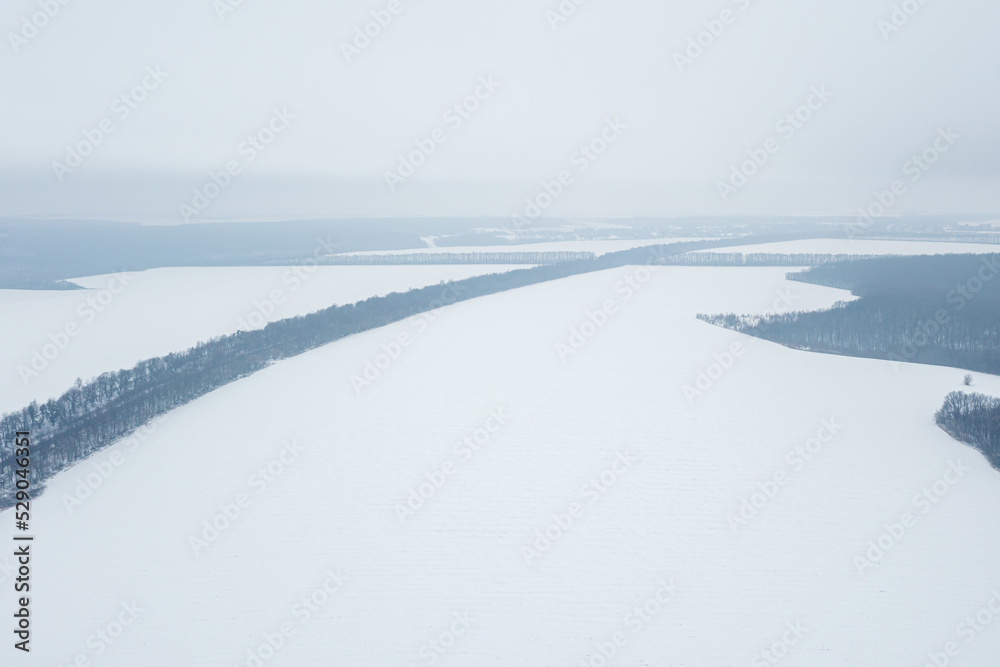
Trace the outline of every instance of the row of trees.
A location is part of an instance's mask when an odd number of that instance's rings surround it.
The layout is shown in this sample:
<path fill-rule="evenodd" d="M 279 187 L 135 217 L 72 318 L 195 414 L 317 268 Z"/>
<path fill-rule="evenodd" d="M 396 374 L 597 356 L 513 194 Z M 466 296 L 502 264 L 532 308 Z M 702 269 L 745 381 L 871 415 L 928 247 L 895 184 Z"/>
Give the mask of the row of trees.
<path fill-rule="evenodd" d="M 830 309 L 816 312 L 797 312 L 769 315 L 698 315 L 704 321 L 798 349 L 896 361 L 949 366 L 1000 374 L 1000 319 L 987 308 L 970 308 L 960 313 L 947 313 L 948 320 L 941 324 L 934 317 L 935 309 L 941 307 L 935 300 L 889 299 L 882 297 L 870 297 L 847 303 L 840 303 Z"/>
<path fill-rule="evenodd" d="M 459 301 L 578 274 L 638 264 L 670 264 L 685 252 L 725 247 L 732 240 L 682 242 L 624 250 L 595 257 L 587 252 L 585 257 L 506 272 L 475 277 L 451 283 L 375 297 L 351 305 L 335 306 L 303 316 L 273 322 L 259 330 L 239 332 L 207 341 L 185 351 L 142 361 L 133 368 L 104 374 L 85 383 L 78 380 L 75 386 L 61 396 L 41 404 L 34 404 L 0 419 L 0 510 L 13 505 L 14 432 L 28 430 L 32 435 L 32 485 L 40 490 L 46 481 L 60 471 L 123 438 L 155 418 L 232 381 L 245 377 L 275 362 L 356 333 L 386 325 Z M 785 238 L 770 236 L 742 238 L 743 243 L 774 242 Z"/>
<path fill-rule="evenodd" d="M 990 257 L 955 255 L 923 257 L 895 257 L 824 264 L 789 278 L 849 290 L 862 298 L 821 311 L 757 315 L 720 314 L 698 316 L 704 321 L 800 349 L 873 358 L 951 366 L 1000 374 L 1000 276 L 987 280 Z"/>
<path fill-rule="evenodd" d="M 526 275 L 530 270 L 479 277 L 453 284 L 446 295 L 440 285 L 373 298 L 353 304 L 333 307 L 304 316 L 274 322 L 261 329 L 215 338 L 182 352 L 142 361 L 133 368 L 104 374 L 84 384 L 80 382 L 65 394 L 40 405 L 34 403 L 0 420 L 0 437 L 6 455 L 0 461 L 0 508 L 11 506 L 13 493 L 13 439 L 16 431 L 30 430 L 33 442 L 32 472 L 36 489 L 55 473 L 118 440 L 154 418 L 230 382 L 249 375 L 274 362 L 355 333 L 385 325 L 445 305 L 452 288 L 462 300 L 512 287 L 529 280 L 541 278 L 541 274 Z"/>
<path fill-rule="evenodd" d="M 952 392 L 947 397 L 935 416 L 937 424 L 954 438 L 981 451 L 995 468 L 1000 468 L 1000 399 L 977 393 Z"/>
<path fill-rule="evenodd" d="M 321 258 L 320 263 L 328 265 L 411 265 L 434 264 L 547 264 L 592 259 L 597 256 L 591 252 L 547 251 L 533 252 L 496 251 L 498 252 L 432 252 L 420 253 L 329 255 Z"/>
<path fill-rule="evenodd" d="M 532 252 L 499 251 L 495 252 L 472 252 L 456 253 L 450 252 L 383 254 L 330 255 L 322 258 L 320 263 L 334 265 L 408 265 L 431 264 L 546 264 L 593 259 L 597 256 L 591 252 L 548 251 Z M 871 257 L 864 255 L 833 255 L 817 253 L 752 253 L 691 252 L 673 254 L 662 259 L 661 264 L 680 266 L 814 266 L 829 262 L 865 259 Z"/>
<path fill-rule="evenodd" d="M 350 335 L 399 321 L 456 302 L 572 275 L 633 264 L 654 263 L 672 255 L 694 249 L 715 247 L 712 242 L 688 242 L 617 252 L 603 256 L 474 277 L 464 280 L 371 298 L 352 304 L 332 307 L 303 316 L 273 322 L 259 330 L 239 332 L 204 342 L 183 352 L 145 360 L 130 369 L 106 373 L 85 383 L 78 380 L 75 386 L 61 396 L 41 404 L 34 403 L 0 419 L 0 510 L 13 505 L 14 436 L 17 431 L 31 431 L 33 488 L 41 489 L 45 481 L 60 471 L 124 437 L 155 418 L 232 381 L 245 377 L 279 360 L 287 358 Z"/>
<path fill-rule="evenodd" d="M 838 262 L 873 258 L 866 255 L 834 255 L 818 253 L 737 253 L 696 252 L 673 256 L 666 263 L 679 266 L 800 266 L 815 266 L 830 262 Z"/>
<path fill-rule="evenodd" d="M 873 234 L 861 233 L 856 238 L 868 240 L 913 241 L 927 242 L 931 241 L 965 243 L 1000 244 L 1000 234 L 988 232 L 925 232 L 927 233 L 913 234 L 899 233 L 890 235 L 884 234 Z"/>

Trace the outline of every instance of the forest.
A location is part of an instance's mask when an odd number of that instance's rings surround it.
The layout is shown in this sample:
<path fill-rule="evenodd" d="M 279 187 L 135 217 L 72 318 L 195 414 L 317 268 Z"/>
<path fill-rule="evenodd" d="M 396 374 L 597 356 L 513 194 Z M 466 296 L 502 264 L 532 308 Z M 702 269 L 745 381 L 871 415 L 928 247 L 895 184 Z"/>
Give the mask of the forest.
<path fill-rule="evenodd" d="M 789 274 L 788 279 L 850 290 L 857 299 L 838 303 L 833 308 L 812 312 L 794 312 L 762 316 L 732 314 L 698 315 L 704 321 L 798 349 L 888 360 L 950 366 L 996 374 L 1000 369 L 1000 279 L 994 280 L 1000 270 L 1000 255 L 938 255 L 930 256 L 857 259 L 819 265 L 802 272 Z"/>
<path fill-rule="evenodd" d="M 322 257 L 319 263 L 325 265 L 431 265 L 454 264 L 547 264 L 596 258 L 595 254 L 591 252 L 551 251 L 534 252 L 499 251 L 476 251 L 472 252 L 440 252 L 381 254 L 338 254 Z"/>
<path fill-rule="evenodd" d="M 452 303 L 573 275 L 628 265 L 667 262 L 672 255 L 690 250 L 717 247 L 722 241 L 696 241 L 622 251 L 596 258 L 566 262 L 473 277 L 464 280 L 366 299 L 357 303 L 331 307 L 306 315 L 273 322 L 258 330 L 242 331 L 203 342 L 185 351 L 145 360 L 131 368 L 103 374 L 87 382 L 78 381 L 69 391 L 40 405 L 35 403 L 0 419 L 0 442 L 5 444 L 0 464 L 0 511 L 13 505 L 14 434 L 18 431 L 30 431 L 32 438 L 32 487 L 40 490 L 51 476 L 126 436 L 153 419 L 233 381 L 249 375 L 281 359 L 291 357 L 350 335 L 384 326 Z M 443 300 L 442 294 L 459 294 Z"/>
<path fill-rule="evenodd" d="M 326 265 L 406 265 L 429 264 L 547 264 L 596 258 L 593 252 L 546 251 L 540 252 L 526 252 L 502 251 L 484 252 L 476 251 L 459 253 L 451 252 L 419 253 L 334 255 L 323 257 L 319 263 Z M 696 253 L 673 254 L 662 259 L 661 264 L 676 266 L 744 266 L 748 267 L 783 266 L 793 267 L 814 266 L 827 262 L 863 259 L 870 257 L 862 255 L 832 255 L 817 253 L 780 253 L 700 252 Z"/>
<path fill-rule="evenodd" d="M 369 299 L 271 323 L 262 328 L 207 340 L 185 351 L 142 361 L 132 368 L 105 373 L 84 383 L 81 379 L 63 395 L 40 404 L 35 403 L 0 419 L 0 443 L 13 443 L 15 431 L 30 430 L 33 444 L 32 472 L 34 488 L 41 488 L 51 476 L 124 437 L 164 413 L 271 364 L 353 334 L 379 327 L 445 306 L 442 284 Z M 848 289 L 861 298 L 825 311 L 760 317 L 730 314 L 698 317 L 706 321 L 797 348 L 887 359 L 949 365 L 988 372 L 1000 371 L 1000 328 L 997 316 L 1000 299 L 1000 281 L 992 281 L 1000 256 L 954 256 L 854 259 L 821 264 L 789 278 Z M 451 282 L 446 289 L 460 301 L 578 274 L 638 264 L 688 264 L 691 256 L 682 253 L 723 247 L 732 241 L 695 241 L 644 247 Z M 0 463 L 0 510 L 12 506 L 14 461 L 11 447 L 4 447 Z M 695 261 L 720 265 L 747 260 L 719 253 Z M 760 255 L 753 265 L 783 265 L 788 256 Z M 743 242 L 767 242 L 767 237 L 753 237 Z M 819 261 L 812 257 L 795 257 L 795 261 Z"/>
<path fill-rule="evenodd" d="M 981 451 L 995 468 L 1000 469 L 1000 399 L 977 393 L 952 392 L 946 398 L 944 403 L 935 416 L 937 424 L 954 438 Z"/>
<path fill-rule="evenodd" d="M 704 321 L 798 349 L 853 356 L 956 367 L 998 375 L 1000 369 L 1000 255 L 939 255 L 935 256 L 859 259 L 823 264 L 799 273 L 788 274 L 789 279 L 848 290 L 858 299 L 837 304 L 831 309 L 813 312 L 796 312 L 762 316 L 729 314 L 698 315 Z M 981 451 L 1000 470 L 1000 400 L 977 393 L 951 392 L 936 415 L 937 424 L 957 440 Z"/>
<path fill-rule="evenodd" d="M 792 267 L 817 266 L 824 263 L 866 259 L 873 257 L 864 255 L 832 255 L 820 253 L 781 253 L 699 252 L 672 256 L 665 263 L 670 265 L 681 266 L 729 266 L 752 267 L 784 266 Z"/>

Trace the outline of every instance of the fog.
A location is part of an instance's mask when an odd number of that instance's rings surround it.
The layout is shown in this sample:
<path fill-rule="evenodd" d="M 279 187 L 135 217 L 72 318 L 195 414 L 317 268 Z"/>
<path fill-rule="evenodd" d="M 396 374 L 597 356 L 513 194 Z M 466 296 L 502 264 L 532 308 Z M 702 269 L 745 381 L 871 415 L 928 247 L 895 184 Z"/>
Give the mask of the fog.
<path fill-rule="evenodd" d="M 5 43 L 1 57 L 0 216 L 93 217 L 174 223 L 224 219 L 343 216 L 507 216 L 522 212 L 543 193 L 541 216 L 594 217 L 783 213 L 810 215 L 855 213 L 901 182 L 887 213 L 987 213 L 999 210 L 997 122 L 1000 6 L 985 0 L 809 3 L 750 0 L 685 3 L 531 0 L 479 3 L 454 0 L 349 2 L 229 0 L 138 3 L 121 0 L 15 0 L 0 10 Z"/>

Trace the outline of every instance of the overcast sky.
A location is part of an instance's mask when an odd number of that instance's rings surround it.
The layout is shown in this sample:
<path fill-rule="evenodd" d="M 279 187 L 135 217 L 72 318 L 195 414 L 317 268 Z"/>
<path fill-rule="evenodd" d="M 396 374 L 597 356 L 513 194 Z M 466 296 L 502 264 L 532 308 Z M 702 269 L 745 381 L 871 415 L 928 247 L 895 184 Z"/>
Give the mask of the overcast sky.
<path fill-rule="evenodd" d="M 159 3 L 111 0 L 7 0 L 0 11 L 4 42 L 0 47 L 0 215 L 99 217 L 166 222 L 311 216 L 522 215 L 550 182 L 544 215 L 572 217 L 738 213 L 853 213 L 898 179 L 905 187 L 889 207 L 889 213 L 1000 213 L 1000 6 L 993 0 L 838 0 L 715 0 L 708 2 L 588 0 L 563 17 L 559 0 L 403 0 L 344 1 L 296 0 L 173 0 Z M 399 158 L 418 149 L 417 142 L 435 151 L 408 175 Z M 733 168 L 750 159 L 749 150 L 764 165 L 743 165 L 750 177 L 731 180 Z M 373 38 L 357 39 L 375 14 L 388 26 L 368 25 Z M 926 169 L 906 162 L 929 149 Z M 798 110 L 797 126 L 777 122 Z M 448 110 L 465 100 L 464 118 Z M 218 176 L 232 162 L 236 175 Z M 225 187 L 212 188 L 211 171 Z M 591 158 L 578 151 L 591 143 Z"/>

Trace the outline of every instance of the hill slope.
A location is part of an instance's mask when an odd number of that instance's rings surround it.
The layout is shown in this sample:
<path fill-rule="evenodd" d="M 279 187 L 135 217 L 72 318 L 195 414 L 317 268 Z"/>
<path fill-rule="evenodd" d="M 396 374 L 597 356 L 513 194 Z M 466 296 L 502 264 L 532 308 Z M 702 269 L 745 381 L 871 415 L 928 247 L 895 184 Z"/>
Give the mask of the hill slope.
<path fill-rule="evenodd" d="M 960 372 L 911 364 L 895 374 L 888 362 L 804 353 L 697 322 L 696 312 L 761 312 L 786 299 L 801 309 L 823 308 L 844 297 L 843 291 L 784 280 L 785 269 L 663 268 L 646 278 L 637 267 L 621 267 L 502 293 L 451 306 L 420 332 L 408 321 L 369 331 L 274 365 L 170 413 L 144 440 L 122 443 L 53 479 L 34 511 L 37 536 L 35 622 L 46 634 L 31 659 L 67 665 L 80 653 L 103 665 L 250 665 L 248 651 L 270 655 L 263 665 L 426 665 L 527 665 L 580 664 L 620 636 L 615 665 L 747 665 L 784 637 L 795 638 L 787 665 L 920 664 L 956 637 L 956 626 L 991 599 L 1000 540 L 990 508 L 1000 503 L 1000 479 L 979 454 L 951 440 L 931 419 L 943 396 L 960 385 Z M 904 511 L 918 516 L 914 525 L 863 575 L 856 561 Z M 986 628 L 973 645 L 961 644 L 963 665 L 991 667 L 1000 648 L 996 628 Z M 912 500 L 959 461 L 967 471 L 925 515 Z M 788 479 L 745 525 L 730 527 L 743 502 L 781 471 Z M 97 657 L 97 634 L 133 601 L 142 609 L 136 622 Z M 359 392 L 351 382 L 405 331 L 413 340 Z M 801 468 L 787 454 L 833 427 L 833 438 Z M 399 511 L 413 489 L 446 478 L 412 516 Z M 214 539 L 203 523 L 215 521 L 241 500 L 245 506 Z M 120 465 L 93 490 L 86 478 L 118 452 Z M 585 335 L 591 320 L 605 321 L 575 354 L 572 328 Z M 690 393 L 701 372 L 718 377 L 699 395 Z M 1000 381 L 990 378 L 978 390 L 1000 395 Z M 561 535 L 550 526 L 577 514 Z M 595 313 L 608 300 L 614 307 L 605 319 Z M 554 535 L 549 548 L 535 531 Z"/>

